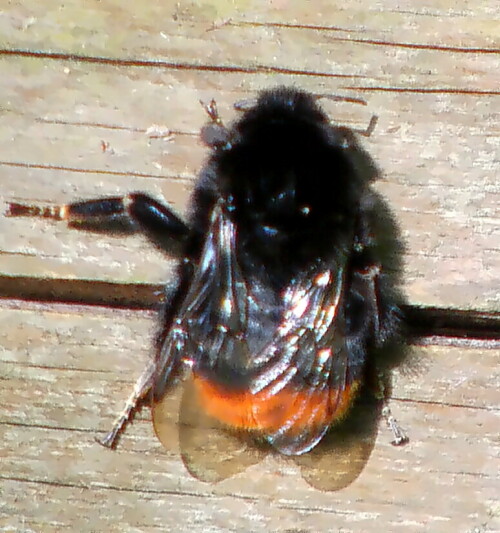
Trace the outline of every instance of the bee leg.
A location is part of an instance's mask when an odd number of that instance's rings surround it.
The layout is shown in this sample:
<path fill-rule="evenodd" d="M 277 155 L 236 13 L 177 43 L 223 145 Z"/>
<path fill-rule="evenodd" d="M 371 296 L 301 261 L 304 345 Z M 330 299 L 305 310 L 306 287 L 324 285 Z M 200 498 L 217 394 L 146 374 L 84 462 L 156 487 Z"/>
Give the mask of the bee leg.
<path fill-rule="evenodd" d="M 182 219 L 169 208 L 143 193 L 133 193 L 123 197 L 114 197 L 94 199 L 58 206 L 39 206 L 15 203 L 9 203 L 6 212 L 6 216 L 15 217 L 25 217 L 46 218 L 61 221 L 66 221 L 69 227 L 74 227 L 78 229 L 111 233 L 133 233 L 139 231 L 143 233 L 159 247 L 170 252 L 175 252 L 178 245 L 183 243 L 190 233 L 190 229 Z"/>
<path fill-rule="evenodd" d="M 397 446 L 402 446 L 409 442 L 409 438 L 407 432 L 401 427 L 396 419 L 392 414 L 389 404 L 390 396 L 392 388 L 391 383 L 390 374 L 386 372 L 378 372 L 372 367 L 372 373 L 370 386 L 375 397 L 379 400 L 383 402 L 382 405 L 381 415 L 384 419 L 393 436 L 392 445 Z"/>
<path fill-rule="evenodd" d="M 123 197 L 101 198 L 58 206 L 39 206 L 16 203 L 8 204 L 6 215 L 12 217 L 25 217 L 44 218 L 66 222 L 68 226 L 83 229 L 113 233 L 117 231 L 130 233 L 141 231 L 160 247 L 171 253 L 178 247 L 181 254 L 183 249 L 183 244 L 190 233 L 190 229 L 170 208 L 159 203 L 145 194 L 136 193 Z M 152 387 L 155 364 L 150 361 L 137 381 L 122 412 L 115 422 L 113 428 L 102 440 L 97 440 L 104 446 L 114 449 L 120 435 L 136 410 L 138 403 L 147 397 Z"/>
<path fill-rule="evenodd" d="M 376 115 L 372 115 L 369 122 L 368 126 L 364 129 L 354 129 L 355 132 L 365 137 L 370 137 L 373 132 L 375 129 L 378 122 L 378 116 Z"/>
<path fill-rule="evenodd" d="M 218 111 L 216 101 L 213 99 L 207 104 L 201 101 L 200 102 L 209 117 L 209 122 L 202 129 L 200 135 L 202 142 L 213 150 L 223 150 L 231 148 L 230 135 L 229 130 L 224 125 Z"/>
<path fill-rule="evenodd" d="M 394 321 L 398 319 L 391 315 L 397 313 L 397 307 L 389 305 L 382 300 L 383 292 L 381 288 L 381 267 L 364 248 L 364 256 L 359 255 L 354 275 L 358 290 L 363 294 L 367 307 L 366 317 L 370 317 L 372 331 L 370 336 L 380 351 L 390 349 L 390 346 L 383 346 L 394 336 Z M 381 364 L 374 361 L 369 365 L 367 373 L 370 387 L 375 397 L 383 402 L 381 413 L 393 435 L 393 439 L 391 443 L 395 446 L 405 445 L 409 440 L 407 433 L 401 428 L 396 419 L 392 414 L 388 404 L 390 399 L 392 389 L 391 384 L 391 376 L 387 369 L 380 368 Z"/>
<path fill-rule="evenodd" d="M 142 400 L 150 393 L 155 372 L 155 366 L 154 362 L 150 362 L 139 377 L 135 384 L 132 392 L 127 400 L 126 404 L 122 412 L 116 419 L 112 429 L 103 439 L 95 439 L 102 445 L 109 448 L 115 448 L 118 440 L 136 410 L 139 403 Z"/>
<path fill-rule="evenodd" d="M 382 415 L 386 421 L 387 425 L 393 434 L 393 439 L 391 443 L 395 446 L 400 446 L 404 445 L 409 442 L 409 438 L 407 434 L 403 428 L 402 429 L 397 420 L 393 416 L 389 407 L 386 402 L 382 410 Z"/>

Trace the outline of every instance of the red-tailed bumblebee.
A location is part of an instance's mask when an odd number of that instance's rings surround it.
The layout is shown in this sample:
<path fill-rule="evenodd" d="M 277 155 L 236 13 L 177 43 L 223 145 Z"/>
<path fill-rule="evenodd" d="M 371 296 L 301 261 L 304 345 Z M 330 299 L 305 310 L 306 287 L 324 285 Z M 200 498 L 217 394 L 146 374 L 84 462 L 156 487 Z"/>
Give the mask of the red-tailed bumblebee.
<path fill-rule="evenodd" d="M 220 422 L 222 427 L 260 442 L 287 456 L 299 456 L 315 448 L 332 426 L 342 421 L 368 383 L 383 391 L 387 371 L 399 360 L 383 348 L 396 338 L 400 322 L 397 257 L 388 258 L 398 247 L 392 220 L 384 203 L 369 187 L 378 175 L 374 163 L 357 142 L 353 130 L 332 125 L 312 95 L 292 88 L 279 88 L 262 92 L 255 103 L 228 129 L 222 124 L 213 101 L 206 107 L 212 121 L 202 130 L 202 138 L 212 151 L 193 192 L 191 207 L 186 222 L 166 206 L 138 192 L 123 198 L 106 198 L 75 203 L 60 207 L 36 207 L 10 203 L 9 216 L 42 216 L 64 220 L 77 227 L 113 230 L 116 225 L 144 232 L 158 247 L 180 258 L 177 282 L 165 305 L 155 358 L 141 376 L 122 416 L 103 443 L 111 448 L 139 400 L 151 397 L 156 429 L 161 441 L 173 438 L 162 431 L 162 403 L 172 385 L 188 374 L 187 402 L 195 397 L 207 416 Z"/>

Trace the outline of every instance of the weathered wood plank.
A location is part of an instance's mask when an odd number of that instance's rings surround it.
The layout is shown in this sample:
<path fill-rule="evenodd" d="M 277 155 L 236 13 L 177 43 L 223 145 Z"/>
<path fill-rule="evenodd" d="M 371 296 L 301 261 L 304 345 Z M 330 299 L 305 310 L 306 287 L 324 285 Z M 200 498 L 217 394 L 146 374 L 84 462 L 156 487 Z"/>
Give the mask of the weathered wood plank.
<path fill-rule="evenodd" d="M 217 96 L 224 117 L 235 117 L 230 104 L 262 88 L 280 83 L 293 83 L 315 92 L 363 97 L 368 105 L 324 103 L 336 120 L 355 127 L 366 124 L 372 112 L 380 115 L 379 127 L 365 145 L 382 167 L 384 178 L 379 186 L 394 207 L 408 243 L 406 285 L 412 303 L 468 308 L 497 309 L 499 301 L 500 239 L 498 213 L 499 102 L 498 87 L 499 58 L 489 2 L 482 2 L 470 12 L 466 5 L 400 6 L 398 10 L 382 3 L 374 7 L 322 3 L 314 10 L 281 5 L 265 9 L 247 2 L 243 11 L 224 3 L 207 3 L 204 7 L 168 5 L 139 9 L 126 3 L 91 3 L 84 10 L 76 3 L 25 6 L 10 2 L 1 21 L 4 48 L 88 55 L 97 63 L 11 55 L 1 57 L 2 112 L 7 119 L 0 128 L 0 179 L 3 199 L 65 201 L 103 194 L 115 194 L 140 189 L 165 198 L 182 210 L 205 153 L 196 136 L 206 117 L 196 101 Z M 159 255 L 137 238 L 124 243 L 69 233 L 64 227 L 0 218 L 0 268 L 3 273 L 134 282 L 163 282 L 170 269 Z M 130 57 L 175 60 L 180 65 L 139 67 L 119 61 Z M 171 140 L 153 138 L 147 133 L 154 124 L 175 132 Z M 244 71 L 179 67 L 188 61 L 194 65 L 235 65 Z M 311 73 L 302 75 L 276 71 L 277 66 Z M 99 63 L 99 56 L 114 57 L 117 63 Z M 213 21 L 232 20 L 209 31 Z M 345 29 L 340 34 L 328 25 Z M 240 47 L 241 42 L 259 43 Z"/>
<path fill-rule="evenodd" d="M 411 0 L 399 3 L 397 7 L 389 0 L 367 5 L 363 2 L 317 1 L 312 9 L 308 4 L 293 4 L 286 1 L 265 5 L 257 1 L 247 1 L 242 4 L 231 2 L 207 2 L 201 5 L 172 2 L 158 2 L 140 6 L 125 2 L 92 0 L 83 7 L 74 0 L 62 5 L 54 0 L 47 0 L 44 4 L 13 2 L 4 7 L 1 29 L 3 47 L 35 49 L 118 58 L 139 58 L 166 57 L 199 65 L 216 64 L 242 65 L 273 64 L 280 68 L 293 65 L 303 69 L 305 65 L 337 64 L 338 59 L 326 53 L 315 53 L 322 44 L 330 45 L 333 40 L 355 42 L 364 39 L 367 45 L 386 48 L 435 49 L 442 52 L 465 53 L 476 50 L 490 52 L 498 48 L 497 15 L 496 6 L 487 0 L 475 2 L 473 7 L 465 1 L 415 2 Z M 253 43 L 252 47 L 240 46 L 226 53 L 235 42 Z M 300 37 L 308 32 L 314 34 L 314 39 Z M 293 39 L 279 39 L 292 31 Z M 362 64 L 353 61 L 352 68 L 361 68 Z M 387 57 L 387 64 L 392 64 L 391 57 Z"/>
<path fill-rule="evenodd" d="M 380 115 L 375 135 L 364 141 L 384 172 L 378 187 L 393 207 L 407 241 L 405 287 L 413 304 L 496 310 L 499 306 L 500 240 L 498 208 L 499 184 L 500 52 L 498 46 L 498 8 L 491 2 L 414 1 L 346 2 L 253 2 L 156 2 L 48 0 L 43 2 L 9 2 L 0 13 L 0 200 L 66 202 L 81 198 L 143 190 L 166 199 L 182 212 L 206 152 L 197 135 L 206 117 L 197 100 L 215 97 L 227 122 L 236 116 L 232 103 L 276 84 L 293 84 L 314 92 L 365 99 L 367 105 L 324 101 L 324 106 L 335 120 L 353 127 L 365 126 L 373 113 Z M 150 352 L 154 326 L 153 314 L 91 307 L 27 304 L 18 300 L 0 302 L 0 457 L 0 529 L 8 531 L 307 531 L 438 531 L 442 532 L 499 530 L 498 395 L 498 350 L 442 347 L 418 348 L 418 373 L 397 376 L 392 409 L 411 434 L 411 443 L 401 451 L 389 445 L 390 436 L 381 429 L 373 452 L 360 478 L 340 492 L 322 492 L 306 484 L 297 465 L 272 456 L 218 484 L 206 484 L 190 476 L 181 460 L 175 433 L 169 450 L 162 448 L 153 433 L 148 409 L 143 410 L 114 453 L 94 443 L 94 436 L 108 430 Z M 70 231 L 58 224 L 0 217 L 0 275 L 116 281 L 122 283 L 160 283 L 170 278 L 173 265 L 138 236 L 125 240 Z"/>
<path fill-rule="evenodd" d="M 87 531 L 285 531 L 293 527 L 303 531 L 371 531 L 375 522 L 378 531 L 467 531 L 486 522 L 492 531 L 498 524 L 498 491 L 500 487 L 498 455 L 498 350 L 476 350 L 435 346 L 416 350 L 421 368 L 417 374 L 397 375 L 392 408 L 411 434 L 411 443 L 401 450 L 389 445 L 390 435 L 381 427 L 375 448 L 360 478 L 340 492 L 324 492 L 311 488 L 301 477 L 300 468 L 282 458 L 270 456 L 234 477 L 213 485 L 191 478 L 180 459 L 176 433 L 172 433 L 172 449 L 164 450 L 153 434 L 149 411 L 144 409 L 114 452 L 103 448 L 94 442 L 94 435 L 109 428 L 149 354 L 154 321 L 151 313 L 117 311 L 96 307 L 26 305 L 5 301 L 0 310 L 0 340 L 2 352 L 0 402 L 3 407 L 0 420 L 2 466 L 0 475 L 1 526 L 8 530 L 58 531 L 63 529 Z"/>
<path fill-rule="evenodd" d="M 477 98 L 476 115 L 456 119 L 454 124 L 444 116 L 438 125 L 428 113 L 435 96 L 422 96 L 409 112 L 393 109 L 391 118 L 388 111 L 392 95 L 381 93 L 372 97 L 374 110 L 385 109 L 377 135 L 365 144 L 384 168 L 384 179 L 378 187 L 388 198 L 400 221 L 408 244 L 406 283 L 411 300 L 417 303 L 470 308 L 495 309 L 498 303 L 497 276 L 500 266 L 496 171 L 492 160 L 497 152 L 491 130 L 472 129 L 475 122 L 486 123 L 495 112 L 499 100 Z M 166 199 L 182 210 L 185 206 L 194 176 L 204 157 L 204 150 L 193 133 L 183 129 L 175 117 L 186 116 L 188 107 L 197 116 L 199 126 L 204 122 L 203 113 L 193 95 L 191 107 L 174 100 L 175 91 L 169 91 L 170 105 L 164 114 L 167 127 L 181 132 L 170 141 L 148 138 L 145 132 L 152 122 L 130 125 L 118 130 L 87 125 L 71 124 L 54 124 L 51 117 L 39 121 L 33 117 L 14 119 L 3 128 L 2 182 L 4 198 L 13 200 L 66 202 L 73 199 L 143 190 Z M 80 234 L 42 222 L 1 218 L 0 222 L 2 255 L 0 259 L 2 273 L 137 282 L 158 282 L 165 280 L 164 258 L 140 239 L 119 240 Z M 483 153 L 483 161 L 477 164 L 467 147 L 475 144 L 478 154 Z M 457 106 L 461 97 L 454 95 L 443 96 L 450 108 Z M 394 127 L 411 131 L 411 137 L 395 136 Z M 463 173 L 459 164 L 449 165 L 456 156 L 468 168 Z M 354 123 L 359 125 L 368 118 L 363 110 Z M 147 76 L 143 75 L 136 83 L 141 87 L 148 84 Z M 102 152 L 101 140 L 110 143 L 110 152 Z M 430 134 L 436 137 L 429 147 L 426 141 Z M 465 120 L 469 122 L 468 134 L 463 132 Z M 429 154 L 422 158 L 422 145 Z M 411 128 L 407 122 L 419 122 Z M 119 85 L 120 75 L 113 78 Z M 110 125 L 124 124 L 113 120 Z"/>

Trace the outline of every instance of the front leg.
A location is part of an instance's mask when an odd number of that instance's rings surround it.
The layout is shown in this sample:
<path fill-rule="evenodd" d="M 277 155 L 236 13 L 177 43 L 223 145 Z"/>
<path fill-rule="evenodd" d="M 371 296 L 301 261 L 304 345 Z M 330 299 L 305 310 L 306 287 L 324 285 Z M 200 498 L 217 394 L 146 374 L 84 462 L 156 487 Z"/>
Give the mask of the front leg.
<path fill-rule="evenodd" d="M 190 228 L 168 207 L 141 193 L 135 193 L 122 197 L 113 197 L 89 200 L 58 206 L 39 206 L 9 202 L 6 216 L 44 218 L 65 222 L 71 227 L 82 229 L 112 233 L 141 231 L 160 248 L 170 253 L 183 254 L 186 240 L 190 234 Z M 133 415 L 139 403 L 149 397 L 155 374 L 156 364 L 151 360 L 138 379 L 130 395 L 122 412 L 116 420 L 111 431 L 99 442 L 106 447 L 114 448 L 126 425 Z"/>
<path fill-rule="evenodd" d="M 190 229 L 186 223 L 168 207 L 158 202 L 146 194 L 140 193 L 133 193 L 123 197 L 114 197 L 94 199 L 57 206 L 40 206 L 16 203 L 9 203 L 5 216 L 16 217 L 26 217 L 45 218 L 67 222 L 68 226 L 79 229 L 112 233 L 132 233 L 140 230 L 157 246 L 170 253 L 178 253 L 182 251 L 183 245 L 190 233 Z"/>

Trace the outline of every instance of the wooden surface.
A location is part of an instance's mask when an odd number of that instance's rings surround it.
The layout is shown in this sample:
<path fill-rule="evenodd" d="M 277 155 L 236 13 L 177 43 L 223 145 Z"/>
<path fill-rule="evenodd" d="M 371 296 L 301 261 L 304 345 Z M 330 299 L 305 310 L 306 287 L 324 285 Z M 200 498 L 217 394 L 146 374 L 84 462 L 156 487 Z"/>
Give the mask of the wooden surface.
<path fill-rule="evenodd" d="M 405 289 L 412 304 L 493 311 L 500 309 L 499 125 L 500 121 L 500 22 L 496 2 L 409 1 L 353 2 L 159 2 L 47 0 L 43 2 L 5 2 L 0 8 L 0 194 L 3 201 L 60 203 L 83 198 L 141 190 L 162 197 L 182 211 L 206 152 L 197 135 L 206 118 L 198 101 L 216 98 L 224 120 L 234 119 L 233 102 L 253 96 L 260 88 L 289 83 L 318 93 L 364 99 L 366 105 L 324 100 L 324 106 L 339 123 L 363 128 L 375 112 L 380 123 L 365 145 L 384 171 L 378 187 L 395 211 L 407 242 Z M 412 437 L 407 448 L 394 449 L 383 427 L 364 471 L 354 483 L 339 492 L 320 491 L 304 482 L 299 466 L 273 456 L 218 484 L 202 483 L 188 474 L 175 447 L 165 451 L 154 436 L 147 408 L 130 428 L 117 451 L 107 451 L 94 442 L 94 436 L 108 429 L 151 351 L 154 314 L 141 311 L 27 302 L 20 299 L 0 299 L 0 406 L 0 531 L 249 531 L 293 532 L 342 531 L 458 532 L 499 530 L 499 348 L 415 347 L 420 371 L 396 376 L 392 409 Z M 71 231 L 62 225 L 0 216 L 0 272 L 4 285 L 10 276 L 26 276 L 30 284 L 39 279 L 102 280 L 123 283 L 156 283 L 168 280 L 173 265 L 138 236 L 126 240 Z"/>
<path fill-rule="evenodd" d="M 392 409 L 410 433 L 412 442 L 402 449 L 391 446 L 389 433 L 382 424 L 374 450 L 361 476 L 347 488 L 334 492 L 315 490 L 302 479 L 300 468 L 279 457 L 267 456 L 263 461 L 220 483 L 212 484 L 195 480 L 186 470 L 179 456 L 176 431 L 172 435 L 172 450 L 164 450 L 154 435 L 148 409 L 144 410 L 125 435 L 116 451 L 105 450 L 93 440 L 108 430 L 148 356 L 154 317 L 145 313 L 59 305 L 47 306 L 4 301 L 1 309 L 2 375 L 1 523 L 5 531 L 260 531 L 355 532 L 364 531 L 445 532 L 470 531 L 484 524 L 498 529 L 498 351 L 431 346 L 425 352 L 427 370 L 413 377 L 396 379 Z"/>

